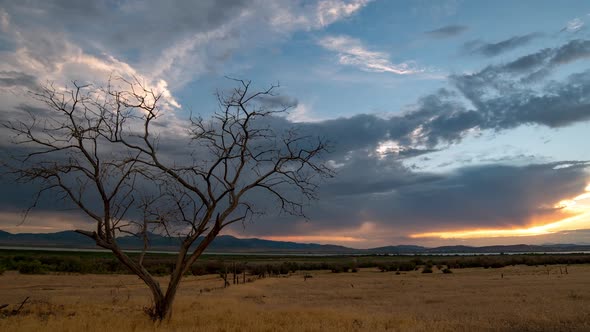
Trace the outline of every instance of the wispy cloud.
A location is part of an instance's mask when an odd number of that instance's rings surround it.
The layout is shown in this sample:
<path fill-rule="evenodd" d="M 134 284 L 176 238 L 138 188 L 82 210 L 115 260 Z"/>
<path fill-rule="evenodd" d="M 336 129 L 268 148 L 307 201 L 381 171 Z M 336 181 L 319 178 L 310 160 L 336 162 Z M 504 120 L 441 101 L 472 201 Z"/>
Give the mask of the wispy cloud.
<path fill-rule="evenodd" d="M 566 25 L 561 31 L 576 32 L 583 28 L 583 27 L 585 24 L 583 20 L 579 18 L 575 18 L 569 21 L 568 21 Z"/>
<path fill-rule="evenodd" d="M 398 64 L 394 64 L 389 60 L 390 56 L 386 52 L 372 51 L 366 48 L 360 40 L 347 36 L 328 36 L 319 40 L 318 44 L 324 48 L 338 53 L 338 62 L 343 65 L 354 66 L 362 70 L 372 72 L 387 72 L 401 75 L 414 74 L 422 72 L 425 70 L 417 68 L 412 62 L 405 62 Z"/>
<path fill-rule="evenodd" d="M 542 36 L 542 34 L 538 33 L 530 33 L 525 35 L 516 36 L 494 43 L 487 43 L 480 40 L 476 40 L 470 41 L 464 44 L 464 49 L 469 53 L 475 54 L 475 53 L 490 57 L 495 56 L 500 54 L 514 49 L 527 44 L 533 40 Z"/>
<path fill-rule="evenodd" d="M 274 2 L 261 4 L 262 8 L 267 8 L 268 12 L 271 13 L 269 22 L 272 29 L 276 31 L 288 33 L 297 30 L 313 30 L 320 29 L 341 20 L 349 17 L 360 11 L 364 7 L 373 0 L 321 0 L 323 1 L 312 2 L 303 6 L 299 6 L 296 1 L 288 2 Z"/>
<path fill-rule="evenodd" d="M 319 2 L 317 8 L 317 18 L 319 23 L 323 26 L 331 24 L 341 19 L 349 16 L 356 12 L 368 4 L 372 0 L 355 0 L 348 2 L 339 1 L 335 0 L 328 0 Z"/>
<path fill-rule="evenodd" d="M 297 31 L 307 31 L 321 29 L 357 13 L 372 0 L 329 0 L 295 1 L 240 0 L 212 2 L 185 2 L 172 6 L 156 1 L 119 1 L 116 11 L 104 2 L 86 3 L 73 7 L 56 0 L 49 0 L 41 3 L 31 4 L 13 3 L 0 7 L 0 50 L 0 72 L 18 72 L 33 76 L 40 82 L 47 81 L 66 82 L 74 79 L 81 80 L 104 81 L 114 71 L 123 76 L 136 76 L 151 87 L 166 87 L 163 93 L 168 96 L 172 105 L 178 105 L 172 98 L 173 92 L 207 73 L 215 71 L 224 66 L 224 71 L 231 71 L 231 58 L 236 51 L 269 45 Z M 147 36 L 142 29 L 128 29 L 141 26 L 158 26 Z M 68 22 L 79 29 L 70 29 L 63 24 L 65 16 Z M 147 15 L 151 12 L 158 12 L 158 15 Z"/>
<path fill-rule="evenodd" d="M 468 27 L 463 25 L 449 25 L 437 29 L 425 32 L 428 35 L 435 38 L 444 38 L 453 37 L 458 35 L 462 33 L 468 29 Z"/>

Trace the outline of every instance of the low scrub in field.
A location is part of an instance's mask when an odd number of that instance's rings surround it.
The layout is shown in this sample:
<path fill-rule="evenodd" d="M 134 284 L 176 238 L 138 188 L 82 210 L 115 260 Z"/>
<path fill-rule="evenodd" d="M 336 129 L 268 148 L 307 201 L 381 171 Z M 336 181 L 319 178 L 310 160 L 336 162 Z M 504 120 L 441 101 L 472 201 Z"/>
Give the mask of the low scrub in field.
<path fill-rule="evenodd" d="M 286 277 L 266 278 L 224 288 L 220 275 L 188 276 L 181 285 L 171 321 L 153 324 L 141 309 L 150 304 L 149 291 L 136 276 L 129 275 L 86 275 L 66 274 L 24 275 L 10 271 L 1 276 L 0 289 L 3 303 L 9 304 L 8 310 L 17 309 L 26 297 L 31 296 L 19 315 L 6 315 L 0 319 L 0 331 L 72 331 L 99 332 L 108 327 L 116 331 L 365 331 L 590 331 L 590 290 L 587 286 L 590 275 L 590 265 L 571 265 L 568 274 L 561 274 L 559 266 L 532 266 L 520 265 L 501 269 L 464 269 L 445 277 L 434 264 L 434 274 L 422 274 L 421 270 L 429 265 L 427 258 L 417 271 L 402 272 L 399 276 L 377 272 L 373 269 L 360 269 L 358 273 L 332 273 L 328 270 L 297 273 Z M 268 273 L 268 263 L 258 262 L 262 272 Z"/>
<path fill-rule="evenodd" d="M 354 272 L 361 268 L 378 268 L 384 272 L 407 272 L 421 269 L 425 267 L 432 269 L 435 265 L 438 271 L 445 271 L 444 266 L 449 270 L 478 267 L 489 268 L 498 268 L 517 265 L 540 266 L 556 264 L 567 265 L 590 263 L 590 254 L 520 254 L 519 255 L 459 256 L 380 256 L 376 255 L 358 256 L 297 257 L 263 256 L 207 256 L 195 263 L 189 270 L 189 274 L 197 276 L 212 274 L 246 274 L 262 277 L 273 275 L 285 275 L 299 271 L 329 270 L 335 273 Z M 97 274 L 125 274 L 130 272 L 109 253 L 83 253 L 61 252 L 51 253 L 35 251 L 18 251 L 0 250 L 0 274 L 6 270 L 15 270 L 25 274 L 62 273 Z M 161 254 L 148 254 L 145 259 L 145 266 L 151 274 L 163 276 L 171 274 L 176 256 Z"/>

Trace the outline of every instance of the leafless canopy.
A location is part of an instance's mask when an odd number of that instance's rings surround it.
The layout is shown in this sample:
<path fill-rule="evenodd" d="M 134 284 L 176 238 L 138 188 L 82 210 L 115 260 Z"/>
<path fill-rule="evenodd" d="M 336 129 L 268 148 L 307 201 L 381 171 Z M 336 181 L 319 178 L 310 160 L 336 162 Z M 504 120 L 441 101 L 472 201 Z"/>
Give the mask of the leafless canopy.
<path fill-rule="evenodd" d="M 9 166 L 20 182 L 37 181 L 41 183 L 39 195 L 49 190 L 57 192 L 71 202 L 96 222 L 96 231 L 77 231 L 94 239 L 97 245 L 112 251 L 118 259 L 149 285 L 154 299 L 153 317 L 160 320 L 168 315 L 181 278 L 223 228 L 234 223 L 243 222 L 260 212 L 258 198 L 273 197 L 283 213 L 304 216 L 305 202 L 315 199 L 320 178 L 333 175 L 318 157 L 327 150 L 325 143 L 317 137 L 305 136 L 292 129 L 273 128 L 272 119 L 288 110 L 289 106 L 267 102 L 274 97 L 277 86 L 253 93 L 250 81 L 234 80 L 237 86 L 231 91 L 217 94 L 219 110 L 209 119 L 194 117 L 182 124 L 165 116 L 168 110 L 161 106 L 163 97 L 136 81 L 118 79 L 101 89 L 88 85 L 74 84 L 73 89 L 59 89 L 49 84 L 33 96 L 45 105 L 43 111 L 31 112 L 28 119 L 4 123 L 15 135 L 15 141 L 25 153 Z M 143 265 L 143 258 L 149 247 L 148 232 L 166 233 L 179 239 L 178 257 L 165 293 Z M 131 233 L 144 239 L 144 251 L 137 259 L 129 257 L 118 245 L 117 237 L 123 233 Z M 169 150 L 182 151 L 174 156 Z"/>

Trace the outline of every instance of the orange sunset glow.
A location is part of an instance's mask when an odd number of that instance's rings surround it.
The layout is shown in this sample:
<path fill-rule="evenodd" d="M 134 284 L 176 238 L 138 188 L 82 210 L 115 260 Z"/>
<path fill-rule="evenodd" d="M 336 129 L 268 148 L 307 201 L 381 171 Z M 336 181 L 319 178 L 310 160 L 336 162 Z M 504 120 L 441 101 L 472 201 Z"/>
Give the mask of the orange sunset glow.
<path fill-rule="evenodd" d="M 538 225 L 534 225 L 529 227 L 506 229 L 470 229 L 451 231 L 444 231 L 420 233 L 410 235 L 411 238 L 428 238 L 451 239 L 470 239 L 487 238 L 508 237 L 531 236 L 545 235 L 563 231 L 568 231 L 586 229 L 590 228 L 590 185 L 587 185 L 584 193 L 570 199 L 561 200 L 553 206 L 561 212 L 564 212 L 571 216 L 562 219 Z"/>

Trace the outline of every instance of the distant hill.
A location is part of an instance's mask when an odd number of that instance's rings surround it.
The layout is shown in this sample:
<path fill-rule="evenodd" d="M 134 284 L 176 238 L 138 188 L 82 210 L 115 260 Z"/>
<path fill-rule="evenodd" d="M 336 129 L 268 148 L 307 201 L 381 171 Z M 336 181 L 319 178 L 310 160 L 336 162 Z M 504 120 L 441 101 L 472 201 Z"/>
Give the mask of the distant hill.
<path fill-rule="evenodd" d="M 369 249 L 358 249 L 335 245 L 326 245 L 310 243 L 302 243 L 266 240 L 254 238 L 238 238 L 227 235 L 221 235 L 216 238 L 206 251 L 210 253 L 285 253 L 320 254 L 455 254 L 471 253 L 475 254 L 494 253 L 505 253 L 564 252 L 573 252 L 590 251 L 590 245 L 561 244 L 533 245 L 520 244 L 518 245 L 473 247 L 469 246 L 445 246 L 433 248 L 411 245 L 388 246 Z M 13 234 L 0 230 L 0 246 L 59 248 L 77 248 L 82 249 L 97 248 L 91 239 L 73 231 L 37 234 L 27 233 Z M 150 250 L 165 251 L 176 251 L 181 239 L 161 236 L 156 234 L 149 234 Z M 125 249 L 141 249 L 143 245 L 142 239 L 131 236 L 123 236 L 118 239 L 121 247 Z"/>
<path fill-rule="evenodd" d="M 242 239 L 227 235 L 219 235 L 206 250 L 210 252 L 217 252 L 232 253 L 245 252 L 249 253 L 264 252 L 323 253 L 327 254 L 338 253 L 355 253 L 361 250 L 335 245 L 328 245 L 275 241 L 252 238 Z M 0 230 L 0 246 L 35 247 L 74 248 L 86 249 L 91 248 L 97 248 L 93 241 L 89 238 L 73 231 L 67 231 L 55 233 L 27 233 L 13 234 Z M 155 234 L 149 234 L 150 250 L 176 251 L 181 240 L 178 238 L 166 237 Z M 120 246 L 125 249 L 142 249 L 144 240 L 131 236 L 123 236 L 118 239 Z"/>

